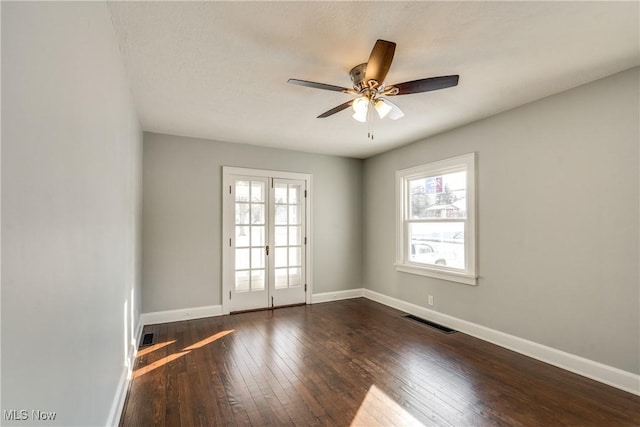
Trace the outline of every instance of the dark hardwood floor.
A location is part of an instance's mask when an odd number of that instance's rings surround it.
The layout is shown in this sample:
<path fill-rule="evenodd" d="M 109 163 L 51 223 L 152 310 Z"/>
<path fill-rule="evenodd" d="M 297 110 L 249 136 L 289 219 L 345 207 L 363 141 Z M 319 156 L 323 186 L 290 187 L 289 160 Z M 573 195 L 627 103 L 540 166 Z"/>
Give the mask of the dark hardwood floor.
<path fill-rule="evenodd" d="M 640 397 L 610 387 L 460 333 L 447 334 L 403 317 L 404 313 L 374 302 L 361 298 L 350 300 L 149 326 L 143 331 L 155 333 L 155 345 L 140 349 L 121 421 L 122 426 L 301 425 L 442 425 L 465 426 L 640 426 Z"/>

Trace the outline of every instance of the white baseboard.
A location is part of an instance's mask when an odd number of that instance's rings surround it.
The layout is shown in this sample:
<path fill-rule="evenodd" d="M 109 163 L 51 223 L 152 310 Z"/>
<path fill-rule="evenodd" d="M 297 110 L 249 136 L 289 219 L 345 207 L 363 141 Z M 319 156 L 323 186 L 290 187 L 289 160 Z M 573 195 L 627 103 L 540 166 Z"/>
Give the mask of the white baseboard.
<path fill-rule="evenodd" d="M 141 314 L 141 323 L 144 325 L 148 325 L 195 319 L 208 317 L 219 316 L 223 314 L 222 307 L 221 305 L 214 305 L 173 310 L 145 313 Z"/>
<path fill-rule="evenodd" d="M 362 297 L 364 296 L 364 289 L 362 288 L 348 290 L 338 291 L 319 293 L 313 294 L 311 300 L 312 304 L 341 300 Z"/>
<path fill-rule="evenodd" d="M 382 294 L 368 289 L 359 288 L 355 289 L 313 294 L 311 300 L 313 304 L 355 298 L 364 297 L 394 308 L 441 324 L 472 336 L 569 371 L 628 392 L 640 396 L 640 375 L 635 374 L 528 340 L 483 326 Z M 222 315 L 222 305 L 199 307 L 141 314 L 140 325 L 146 325 L 201 318 Z M 122 399 L 123 405 L 128 381 L 125 381 L 125 387 Z"/>
<path fill-rule="evenodd" d="M 121 415 L 123 410 L 129 383 L 129 369 L 125 367 L 123 371 L 119 380 L 118 385 L 114 399 L 110 410 L 108 419 L 106 423 L 107 426 L 116 426 L 119 424 Z"/>
<path fill-rule="evenodd" d="M 553 348 L 495 330 L 388 296 L 368 289 L 364 289 L 364 297 L 397 309 L 438 323 L 483 340 L 586 377 L 636 395 L 640 395 L 640 375 L 635 374 Z"/>
<path fill-rule="evenodd" d="M 143 328 L 143 324 L 139 321 L 136 328 L 135 337 L 132 338 L 132 343 L 128 358 L 128 364 L 124 366 L 124 368 L 119 380 L 116 392 L 109 414 L 106 426 L 118 426 L 124 407 L 135 361 L 137 354 L 138 343 L 140 342 Z"/>
<path fill-rule="evenodd" d="M 215 305 L 213 306 L 207 306 L 145 313 L 141 314 L 141 325 L 148 325 L 196 319 L 223 315 L 222 305 Z M 312 294 L 311 299 L 313 303 L 319 303 L 354 298 L 363 297 L 363 288 L 356 289 Z"/>

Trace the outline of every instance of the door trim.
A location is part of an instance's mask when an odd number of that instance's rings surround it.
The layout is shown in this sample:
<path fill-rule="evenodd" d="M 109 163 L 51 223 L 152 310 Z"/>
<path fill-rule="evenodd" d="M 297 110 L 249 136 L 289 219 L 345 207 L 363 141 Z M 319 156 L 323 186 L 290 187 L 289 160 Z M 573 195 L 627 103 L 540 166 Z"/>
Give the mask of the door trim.
<path fill-rule="evenodd" d="M 312 174 L 293 172 L 223 166 L 222 171 L 221 208 L 222 209 L 221 240 L 222 264 L 221 273 L 222 293 L 221 297 L 222 305 L 222 314 L 230 314 L 231 308 L 229 297 L 232 287 L 234 271 L 232 267 L 232 249 L 229 245 L 229 239 L 233 238 L 229 230 L 225 230 L 225 225 L 229 220 L 229 215 L 234 215 L 225 206 L 224 198 L 228 193 L 229 186 L 233 185 L 233 177 L 237 175 L 300 180 L 306 182 L 307 194 L 305 198 L 305 214 L 307 243 L 305 247 L 305 260 L 306 264 L 304 280 L 307 286 L 305 294 L 305 304 L 312 304 L 311 296 L 313 292 L 313 265 L 312 246 L 313 238 L 312 234 L 313 226 L 312 220 L 313 202 Z"/>

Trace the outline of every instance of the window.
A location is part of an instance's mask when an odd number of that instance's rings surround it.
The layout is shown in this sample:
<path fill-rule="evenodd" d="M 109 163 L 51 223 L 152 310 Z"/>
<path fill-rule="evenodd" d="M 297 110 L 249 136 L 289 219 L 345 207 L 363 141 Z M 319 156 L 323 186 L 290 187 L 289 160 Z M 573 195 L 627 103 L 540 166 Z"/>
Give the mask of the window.
<path fill-rule="evenodd" d="M 396 172 L 397 200 L 397 233 L 396 270 L 404 272 L 428 276 L 472 285 L 476 284 L 475 180 L 475 153 L 465 155 L 402 170 Z"/>

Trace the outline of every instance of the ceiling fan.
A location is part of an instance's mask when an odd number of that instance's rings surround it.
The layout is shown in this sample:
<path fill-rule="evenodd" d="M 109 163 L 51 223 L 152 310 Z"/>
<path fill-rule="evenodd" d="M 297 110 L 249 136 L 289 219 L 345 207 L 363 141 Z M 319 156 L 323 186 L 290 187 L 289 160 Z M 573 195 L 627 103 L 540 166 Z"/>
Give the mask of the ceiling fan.
<path fill-rule="evenodd" d="M 353 88 L 346 88 L 338 86 L 297 79 L 289 79 L 288 83 L 314 88 L 358 95 L 358 97 L 337 106 L 317 116 L 319 118 L 325 118 L 346 109 L 351 106 L 354 111 L 353 118 L 361 122 L 367 122 L 371 124 L 373 111 L 376 111 L 380 118 L 388 117 L 392 120 L 396 120 L 404 116 L 403 111 L 386 97 L 426 92 L 456 86 L 460 75 L 452 75 L 427 78 L 389 85 L 385 84 L 384 80 L 390 68 L 395 51 L 396 43 L 378 39 L 371 52 L 368 62 L 355 66 L 350 72 Z M 368 138 L 373 139 L 373 134 L 370 127 Z"/>

